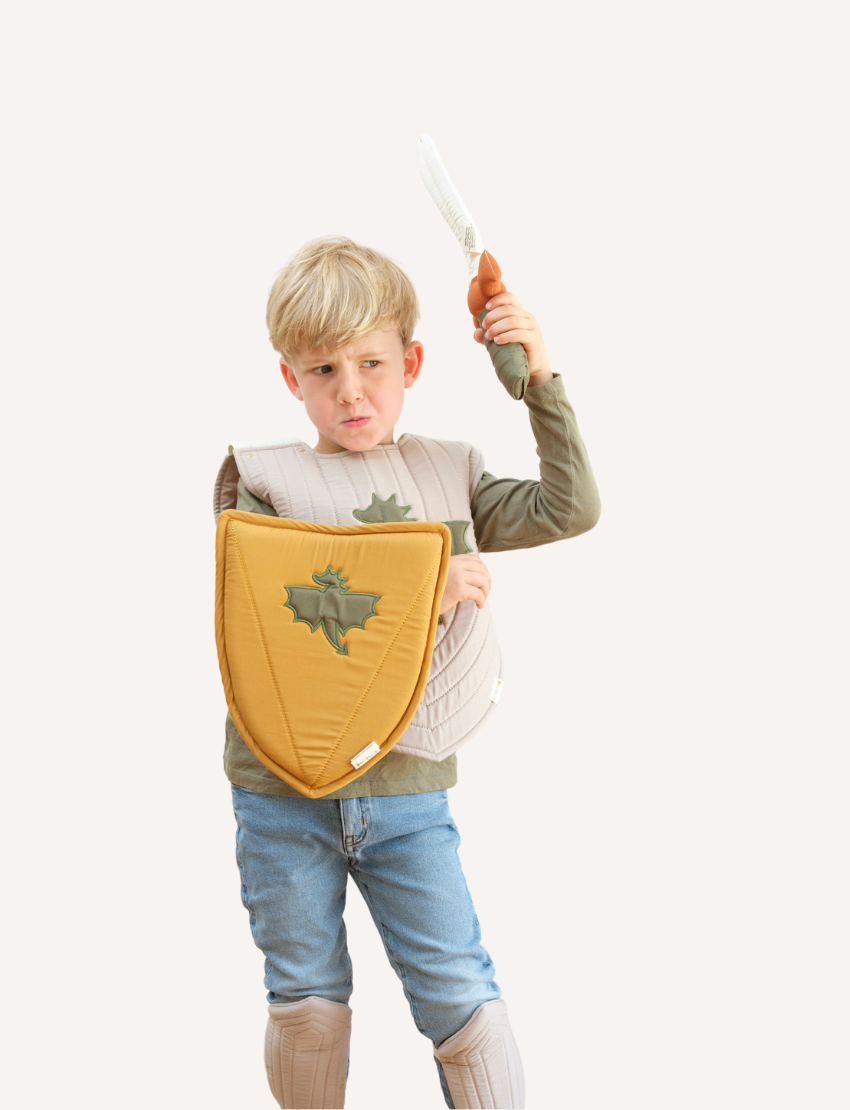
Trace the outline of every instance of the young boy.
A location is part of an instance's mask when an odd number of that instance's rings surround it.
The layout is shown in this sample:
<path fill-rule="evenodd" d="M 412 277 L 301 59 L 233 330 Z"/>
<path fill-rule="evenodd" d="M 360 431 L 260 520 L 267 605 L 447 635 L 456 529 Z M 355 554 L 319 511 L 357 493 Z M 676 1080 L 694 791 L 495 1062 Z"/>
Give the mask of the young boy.
<path fill-rule="evenodd" d="M 550 370 L 539 326 L 511 292 L 495 295 L 475 339 L 480 343 L 521 342 L 528 356 L 530 376 L 524 398 L 540 455 L 540 481 L 500 479 L 485 471 L 480 451 L 468 444 L 394 434 L 405 396 L 422 372 L 423 347 L 412 335 L 420 311 L 408 277 L 386 257 L 341 237 L 308 242 L 277 276 L 269 297 L 267 321 L 284 380 L 318 431 L 315 446 L 293 441 L 232 447 L 216 485 L 216 506 L 334 525 L 386 520 L 435 520 L 449 524 L 453 545 L 427 687 L 411 724 L 393 749 L 352 782 L 321 798 L 305 797 L 256 758 L 228 715 L 224 764 L 233 792 L 242 893 L 256 944 L 265 953 L 269 1009 L 265 1056 L 270 1087 L 281 1108 L 343 1107 L 350 1035 L 352 979 L 342 913 L 349 874 L 366 901 L 421 1032 L 432 1041 L 446 1104 L 450 1107 L 522 1107 L 525 1093 L 521 1061 L 457 856 L 458 832 L 449 811 L 446 790 L 456 784 L 456 751 L 494 711 L 502 666 L 486 602 L 491 578 L 478 554 L 535 546 L 578 535 L 594 526 L 600 510 L 596 486 L 561 378 Z"/>

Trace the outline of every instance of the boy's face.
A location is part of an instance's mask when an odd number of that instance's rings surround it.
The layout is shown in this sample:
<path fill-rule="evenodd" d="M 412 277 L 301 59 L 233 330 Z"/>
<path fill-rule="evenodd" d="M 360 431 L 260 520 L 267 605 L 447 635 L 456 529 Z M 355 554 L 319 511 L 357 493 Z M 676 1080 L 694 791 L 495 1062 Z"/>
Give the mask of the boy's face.
<path fill-rule="evenodd" d="M 288 363 L 281 359 L 281 372 L 291 392 L 305 403 L 308 416 L 318 430 L 319 438 L 315 450 L 320 453 L 334 453 L 342 450 L 365 451 L 379 444 L 392 443 L 394 427 L 403 407 L 404 391 L 415 383 L 421 369 L 424 353 L 421 342 L 414 340 L 405 349 L 395 328 L 374 332 L 342 348 L 300 351 Z"/>

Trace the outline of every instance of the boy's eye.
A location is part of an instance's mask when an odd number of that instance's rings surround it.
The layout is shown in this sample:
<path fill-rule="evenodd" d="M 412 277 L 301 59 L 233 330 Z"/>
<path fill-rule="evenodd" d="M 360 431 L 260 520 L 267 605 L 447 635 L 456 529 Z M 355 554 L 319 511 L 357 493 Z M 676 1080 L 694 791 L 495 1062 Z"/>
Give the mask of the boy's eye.
<path fill-rule="evenodd" d="M 315 369 L 311 372 L 321 375 L 332 372 L 332 367 L 328 365 L 324 365 L 319 367 L 313 368 Z"/>
<path fill-rule="evenodd" d="M 364 365 L 370 368 L 379 365 L 379 360 L 364 360 Z"/>

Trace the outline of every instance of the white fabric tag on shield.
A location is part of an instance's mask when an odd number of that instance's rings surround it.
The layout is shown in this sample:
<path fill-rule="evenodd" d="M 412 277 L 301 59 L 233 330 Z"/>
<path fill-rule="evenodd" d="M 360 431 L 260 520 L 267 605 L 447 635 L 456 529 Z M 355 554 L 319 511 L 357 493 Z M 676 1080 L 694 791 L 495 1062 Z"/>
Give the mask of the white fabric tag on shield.
<path fill-rule="evenodd" d="M 360 767 L 375 755 L 379 754 L 380 748 L 375 742 L 371 742 L 368 746 L 355 755 L 350 761 L 355 770 Z"/>

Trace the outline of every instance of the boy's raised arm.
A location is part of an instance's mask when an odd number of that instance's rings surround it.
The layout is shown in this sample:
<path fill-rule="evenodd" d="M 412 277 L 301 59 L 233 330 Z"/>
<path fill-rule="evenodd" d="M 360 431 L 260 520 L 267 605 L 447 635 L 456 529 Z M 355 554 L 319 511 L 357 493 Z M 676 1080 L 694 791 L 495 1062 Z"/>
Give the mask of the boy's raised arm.
<path fill-rule="evenodd" d="M 600 508 L 599 494 L 573 410 L 565 395 L 561 376 L 556 374 L 550 381 L 527 389 L 524 399 L 528 409 L 540 459 L 540 480 L 500 479 L 485 471 L 474 492 L 472 501 L 473 527 L 480 552 L 499 551 L 536 546 L 579 535 L 593 527 L 599 518 Z"/>
<path fill-rule="evenodd" d="M 537 321 L 523 309 L 513 293 L 503 293 L 494 298 L 483 328 L 475 331 L 476 341 L 521 342 L 526 349 L 531 375 L 523 398 L 528 410 L 540 460 L 540 480 L 499 479 L 485 471 L 475 489 L 471 503 L 474 531 L 480 552 L 509 550 L 536 546 L 579 535 L 593 527 L 601 514 L 599 495 L 574 412 L 565 395 L 562 377 L 551 372 Z"/>

